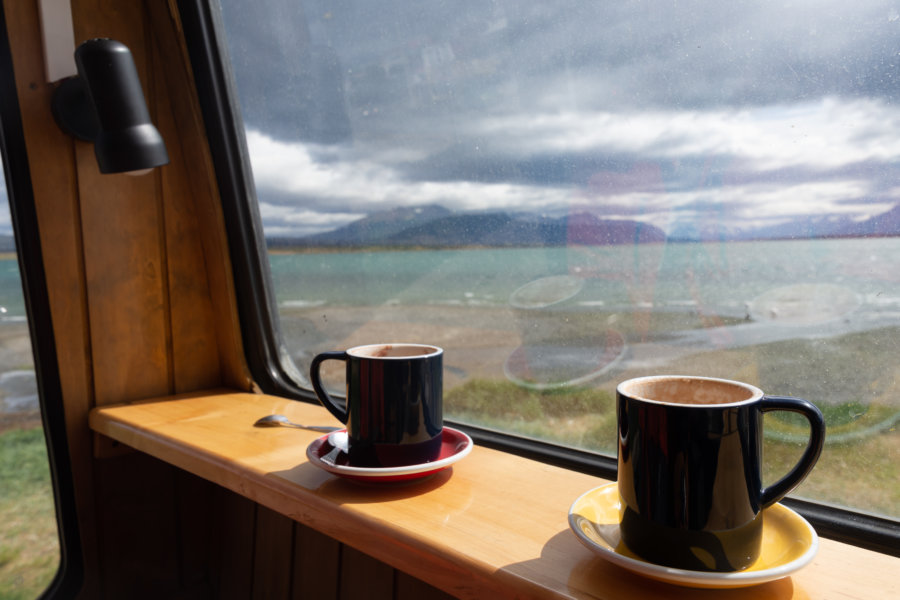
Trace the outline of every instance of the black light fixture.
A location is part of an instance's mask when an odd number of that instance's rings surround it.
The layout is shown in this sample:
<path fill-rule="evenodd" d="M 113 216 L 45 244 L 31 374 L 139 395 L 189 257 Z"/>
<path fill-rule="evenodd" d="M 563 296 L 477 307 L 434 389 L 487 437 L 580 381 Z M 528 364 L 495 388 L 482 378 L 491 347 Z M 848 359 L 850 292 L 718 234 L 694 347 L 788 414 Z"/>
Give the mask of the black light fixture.
<path fill-rule="evenodd" d="M 57 88 L 52 103 L 53 114 L 59 126 L 67 133 L 81 140 L 93 142 L 96 156 L 101 173 L 141 173 L 168 163 L 169 159 L 163 139 L 151 121 L 134 61 L 128 48 L 120 42 L 109 39 L 94 39 L 83 42 L 74 52 L 78 76 L 68 78 Z"/>

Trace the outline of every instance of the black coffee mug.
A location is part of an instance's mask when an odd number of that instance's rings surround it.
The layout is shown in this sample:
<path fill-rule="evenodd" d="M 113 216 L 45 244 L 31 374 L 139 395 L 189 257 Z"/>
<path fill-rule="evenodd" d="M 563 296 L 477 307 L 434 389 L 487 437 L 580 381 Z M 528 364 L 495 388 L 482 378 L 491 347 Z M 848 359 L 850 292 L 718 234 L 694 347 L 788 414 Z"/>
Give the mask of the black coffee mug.
<path fill-rule="evenodd" d="M 442 365 L 443 349 L 434 346 L 414 344 L 376 344 L 352 348 L 348 350 L 320 353 L 313 359 L 310 369 L 311 382 L 320 401 L 334 416 L 347 426 L 348 440 L 348 461 L 350 465 L 362 467 L 393 467 L 419 464 L 435 460 L 440 455 L 442 427 Z M 340 360 L 346 362 L 346 409 L 329 396 L 321 382 L 320 367 L 325 360 Z"/>
<path fill-rule="evenodd" d="M 677 568 L 701 571 L 735 571 L 747 568 L 758 559 L 762 542 L 763 509 L 778 501 L 806 477 L 817 461 L 824 444 L 825 424 L 821 412 L 810 402 L 797 398 L 766 396 L 758 388 L 744 383 L 712 378 L 672 376 L 653 376 L 624 381 L 617 388 L 618 444 L 618 488 L 621 505 L 620 529 L 623 543 L 634 553 L 651 562 Z M 786 476 L 766 488 L 761 483 L 763 412 L 782 410 L 801 414 L 810 422 L 810 440 L 798 463 Z"/>

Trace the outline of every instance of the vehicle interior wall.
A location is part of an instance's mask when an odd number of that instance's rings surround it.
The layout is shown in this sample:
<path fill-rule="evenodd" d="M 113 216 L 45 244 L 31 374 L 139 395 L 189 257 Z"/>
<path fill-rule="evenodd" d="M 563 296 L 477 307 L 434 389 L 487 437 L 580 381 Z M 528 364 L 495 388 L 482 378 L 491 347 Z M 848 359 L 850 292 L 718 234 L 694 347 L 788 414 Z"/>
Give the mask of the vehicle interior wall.
<path fill-rule="evenodd" d="M 365 579 L 382 583 L 367 591 L 368 597 L 420 597 L 441 593 L 377 561 L 233 493 L 155 459 L 95 436 L 88 427 L 88 411 L 97 406 L 214 388 L 252 390 L 252 382 L 244 360 L 224 224 L 207 142 L 176 10 L 170 3 L 150 1 L 72 0 L 75 42 L 105 36 L 127 44 L 134 56 L 153 119 L 166 141 L 171 163 L 142 177 L 100 174 L 91 144 L 64 135 L 52 118 L 50 104 L 57 82 L 46 82 L 38 0 L 3 2 L 40 235 L 61 383 L 85 575 L 82 597 L 355 597 L 354 584 Z"/>

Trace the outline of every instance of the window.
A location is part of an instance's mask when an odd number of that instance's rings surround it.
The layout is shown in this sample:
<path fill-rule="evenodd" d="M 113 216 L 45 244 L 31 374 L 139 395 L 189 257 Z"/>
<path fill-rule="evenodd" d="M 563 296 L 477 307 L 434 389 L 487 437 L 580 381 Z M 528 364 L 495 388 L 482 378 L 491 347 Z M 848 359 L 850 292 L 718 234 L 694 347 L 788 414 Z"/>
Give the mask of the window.
<path fill-rule="evenodd" d="M 38 393 L 30 335 L 5 186 L 0 178 L 0 301 L 0 598 L 34 598 L 47 588 L 57 573 L 60 561 L 59 538 L 48 454 L 38 397 Z"/>
<path fill-rule="evenodd" d="M 443 3 L 269 0 L 252 4 L 221 0 L 221 16 L 265 238 L 281 336 L 300 387 L 315 353 L 376 341 L 428 342 L 446 348 L 445 398 L 447 419 L 602 454 L 614 453 L 614 389 L 619 380 L 652 373 L 689 373 L 748 381 L 773 394 L 802 396 L 816 403 L 825 413 L 830 433 L 822 459 L 796 496 L 894 520 L 900 518 L 900 362 L 900 281 L 894 265 L 900 250 L 900 120 L 896 92 L 900 11 L 884 2 L 689 2 L 625 3 L 508 1 Z M 774 414 L 766 418 L 768 480 L 780 475 L 798 455 L 803 426 Z"/>

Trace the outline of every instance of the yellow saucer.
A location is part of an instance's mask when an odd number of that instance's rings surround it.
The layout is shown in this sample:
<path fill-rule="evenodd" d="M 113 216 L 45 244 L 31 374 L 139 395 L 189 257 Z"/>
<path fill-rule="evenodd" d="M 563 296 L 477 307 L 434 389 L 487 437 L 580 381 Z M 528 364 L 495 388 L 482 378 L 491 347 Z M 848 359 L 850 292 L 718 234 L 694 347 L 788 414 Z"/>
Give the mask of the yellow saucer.
<path fill-rule="evenodd" d="M 569 525 L 583 544 L 611 562 L 643 576 L 679 585 L 708 588 L 725 588 L 751 586 L 782 578 L 800 569 L 811 561 L 818 549 L 818 536 L 808 522 L 792 510 L 780 504 L 775 504 L 763 512 L 763 538 L 760 558 L 746 570 L 735 572 L 712 572 L 694 571 L 672 568 L 648 562 L 635 555 L 621 542 L 618 523 L 620 502 L 615 482 L 590 490 L 574 501 L 569 511 Z"/>

